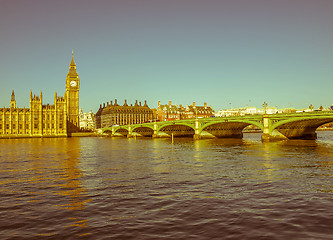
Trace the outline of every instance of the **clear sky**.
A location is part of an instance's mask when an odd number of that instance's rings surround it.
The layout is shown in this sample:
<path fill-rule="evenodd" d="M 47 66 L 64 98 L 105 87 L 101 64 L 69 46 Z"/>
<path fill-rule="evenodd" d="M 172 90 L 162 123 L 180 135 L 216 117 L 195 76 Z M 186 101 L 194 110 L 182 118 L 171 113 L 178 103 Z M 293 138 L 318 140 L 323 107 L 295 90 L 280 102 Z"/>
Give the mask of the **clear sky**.
<path fill-rule="evenodd" d="M 216 111 L 220 109 L 248 106 L 261 107 L 265 100 L 270 106 L 304 108 L 312 104 L 317 108 L 322 105 L 328 108 L 333 102 L 333 0 L 327 0 L 67 0 L 0 0 L 0 106 L 9 107 L 11 91 L 15 90 L 17 105 L 21 107 L 29 107 L 29 94 L 31 89 L 36 94 L 43 90 L 43 104 L 53 104 L 54 91 L 63 96 L 65 89 L 65 79 L 68 71 L 72 50 L 81 82 L 80 89 L 80 107 L 85 111 L 97 111 L 101 103 L 117 99 L 121 105 L 126 98 L 129 104 L 139 101 L 147 100 L 149 107 L 156 107 L 159 100 L 163 105 L 169 102 L 186 105 L 195 101 L 199 106 L 206 102 Z"/>

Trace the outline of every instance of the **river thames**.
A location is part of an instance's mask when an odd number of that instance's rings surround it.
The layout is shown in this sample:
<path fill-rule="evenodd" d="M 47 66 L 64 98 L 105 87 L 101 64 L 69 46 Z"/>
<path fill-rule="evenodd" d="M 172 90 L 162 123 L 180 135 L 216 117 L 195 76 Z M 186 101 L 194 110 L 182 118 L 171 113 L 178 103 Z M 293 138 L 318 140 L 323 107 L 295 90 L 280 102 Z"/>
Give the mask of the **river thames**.
<path fill-rule="evenodd" d="M 20 139 L 0 139 L 0 239 L 192 239 L 333 239 L 333 132 L 318 132 L 318 139 L 314 141 L 305 141 L 299 140 L 262 143 L 259 134 L 244 134 L 244 139 L 210 139 L 195 141 L 191 139 L 172 139 L 82 138 L 42 138 Z"/>

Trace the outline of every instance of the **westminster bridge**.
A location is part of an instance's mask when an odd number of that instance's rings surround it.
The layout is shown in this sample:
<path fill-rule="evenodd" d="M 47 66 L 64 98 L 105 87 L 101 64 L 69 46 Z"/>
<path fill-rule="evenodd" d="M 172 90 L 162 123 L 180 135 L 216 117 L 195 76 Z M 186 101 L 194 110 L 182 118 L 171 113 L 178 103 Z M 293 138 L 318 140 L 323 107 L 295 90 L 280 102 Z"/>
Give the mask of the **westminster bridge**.
<path fill-rule="evenodd" d="M 314 111 L 312 112 L 307 112 L 287 114 L 273 114 L 237 116 L 227 117 L 200 118 L 194 119 L 168 121 L 147 123 L 128 125 L 107 127 L 102 129 L 103 133 L 113 136 L 142 137 L 193 137 L 194 139 L 213 138 L 243 138 L 243 129 L 252 124 L 262 131 L 262 140 L 269 140 L 298 139 L 317 139 L 316 129 L 322 125 L 333 121 L 333 111 Z"/>

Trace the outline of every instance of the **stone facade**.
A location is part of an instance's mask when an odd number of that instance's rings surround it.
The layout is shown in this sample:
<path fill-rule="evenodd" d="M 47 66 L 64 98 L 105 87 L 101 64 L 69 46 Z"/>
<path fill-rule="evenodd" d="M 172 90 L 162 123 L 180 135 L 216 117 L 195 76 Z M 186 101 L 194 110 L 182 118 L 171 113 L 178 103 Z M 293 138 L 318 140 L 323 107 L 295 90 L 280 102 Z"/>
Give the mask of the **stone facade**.
<path fill-rule="evenodd" d="M 153 117 L 153 112 L 147 105 L 146 100 L 144 105 L 141 105 L 141 102 L 136 101 L 134 105 L 128 105 L 126 99 L 124 105 L 119 105 L 116 98 L 114 105 L 112 101 L 109 103 L 101 105 L 96 115 L 96 128 L 100 128 L 109 127 L 113 125 L 123 125 L 143 123 L 143 122 L 152 121 Z"/>
<path fill-rule="evenodd" d="M 158 106 L 156 110 L 157 119 L 160 121 L 182 120 L 184 119 L 203 118 L 208 118 L 214 116 L 214 110 L 210 107 L 212 106 L 207 106 L 207 103 L 204 103 L 204 106 L 197 106 L 195 102 L 194 101 L 192 105 L 186 105 L 188 106 L 184 107 L 181 105 L 177 106 L 176 104 L 172 105 L 171 101 L 169 101 L 169 104 L 161 105 L 159 100 L 158 105 Z"/>
<path fill-rule="evenodd" d="M 15 94 L 13 89 L 9 108 L 0 108 L 0 137 L 19 137 L 42 136 L 67 136 L 71 133 L 79 131 L 79 113 L 78 109 L 79 97 L 79 79 L 76 70 L 76 66 L 72 53 L 72 59 L 66 81 L 66 91 L 63 97 L 58 97 L 56 91 L 54 97 L 54 105 L 43 105 L 43 101 L 42 90 L 39 96 L 33 95 L 31 90 L 30 93 L 30 108 L 20 108 L 16 106 Z"/>
<path fill-rule="evenodd" d="M 89 130 L 90 131 L 96 130 L 95 129 L 95 114 L 91 111 L 87 113 L 83 113 L 82 109 L 80 109 L 80 114 L 79 112 L 80 120 L 80 128 L 85 131 Z"/>

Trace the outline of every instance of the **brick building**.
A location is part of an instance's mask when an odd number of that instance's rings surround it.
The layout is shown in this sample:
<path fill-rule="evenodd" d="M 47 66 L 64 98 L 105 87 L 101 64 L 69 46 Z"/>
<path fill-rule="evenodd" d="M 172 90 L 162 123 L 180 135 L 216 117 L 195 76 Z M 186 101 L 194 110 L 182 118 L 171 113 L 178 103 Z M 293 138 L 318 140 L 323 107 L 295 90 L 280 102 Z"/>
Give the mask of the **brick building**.
<path fill-rule="evenodd" d="M 207 106 L 207 103 L 204 103 L 204 106 L 197 106 L 195 102 L 194 101 L 192 105 L 188 105 L 185 107 L 181 105 L 172 105 L 171 101 L 170 100 L 168 104 L 162 105 L 159 100 L 158 105 L 158 106 L 156 110 L 156 115 L 158 120 L 161 121 L 180 120 L 184 119 L 203 118 L 208 118 L 214 116 L 214 110 L 210 107 L 212 106 Z"/>
<path fill-rule="evenodd" d="M 149 108 L 146 101 L 143 106 L 140 102 L 136 101 L 134 105 L 128 105 L 126 99 L 124 105 L 119 105 L 116 98 L 114 104 L 112 101 L 109 103 L 101 105 L 99 109 L 96 114 L 96 129 L 101 128 L 108 127 L 114 125 L 121 125 L 136 124 L 145 122 L 153 120 L 153 110 Z"/>

